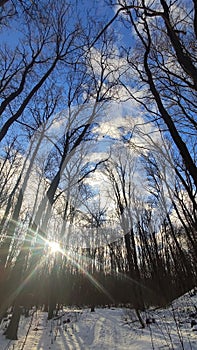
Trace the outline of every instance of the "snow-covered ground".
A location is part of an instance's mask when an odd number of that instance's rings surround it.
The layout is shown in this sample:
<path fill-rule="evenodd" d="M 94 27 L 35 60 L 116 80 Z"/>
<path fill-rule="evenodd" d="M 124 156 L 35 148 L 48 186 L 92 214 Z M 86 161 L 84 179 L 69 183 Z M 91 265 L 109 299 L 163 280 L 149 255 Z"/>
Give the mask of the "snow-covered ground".
<path fill-rule="evenodd" d="M 154 309 L 146 311 L 142 315 L 147 324 L 145 329 L 141 329 L 134 311 L 128 308 L 96 308 L 94 312 L 90 312 L 90 309 L 65 309 L 53 320 L 47 321 L 47 314 L 40 311 L 36 311 L 28 318 L 21 317 L 18 341 L 9 341 L 2 335 L 0 337 L 0 350 L 85 350 L 91 349 L 96 350 L 148 350 L 150 349 L 197 350 L 197 325 L 191 327 L 191 323 L 197 323 L 197 296 L 188 293 L 175 301 L 167 309 Z M 2 322 L 0 330 L 2 334 L 7 322 Z"/>

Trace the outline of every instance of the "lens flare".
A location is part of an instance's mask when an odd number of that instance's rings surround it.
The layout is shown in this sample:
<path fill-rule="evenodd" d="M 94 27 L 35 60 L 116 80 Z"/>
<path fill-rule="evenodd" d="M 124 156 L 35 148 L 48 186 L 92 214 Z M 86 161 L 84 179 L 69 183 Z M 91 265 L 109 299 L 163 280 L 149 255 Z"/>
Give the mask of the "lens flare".
<path fill-rule="evenodd" d="M 61 248 L 59 243 L 55 241 L 48 241 L 47 243 L 49 247 L 50 251 L 50 253 L 54 253 L 61 252 Z"/>

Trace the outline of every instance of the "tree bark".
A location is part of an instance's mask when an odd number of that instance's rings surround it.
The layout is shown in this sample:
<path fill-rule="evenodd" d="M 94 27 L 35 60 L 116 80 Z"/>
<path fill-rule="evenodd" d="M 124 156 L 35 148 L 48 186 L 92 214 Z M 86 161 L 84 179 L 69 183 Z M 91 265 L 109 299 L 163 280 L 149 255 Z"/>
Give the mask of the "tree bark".
<path fill-rule="evenodd" d="M 18 302 L 16 302 L 14 306 L 13 311 L 12 317 L 9 324 L 7 329 L 4 334 L 5 334 L 7 339 L 14 340 L 18 340 L 17 334 L 19 325 L 21 312 L 20 307 Z"/>

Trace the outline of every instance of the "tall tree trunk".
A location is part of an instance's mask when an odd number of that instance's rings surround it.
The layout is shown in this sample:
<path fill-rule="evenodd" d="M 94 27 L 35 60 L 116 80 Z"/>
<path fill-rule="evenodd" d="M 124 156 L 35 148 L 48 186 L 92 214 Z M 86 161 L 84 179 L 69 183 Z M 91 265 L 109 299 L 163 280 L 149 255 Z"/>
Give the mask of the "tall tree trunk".
<path fill-rule="evenodd" d="M 20 307 L 18 301 L 16 301 L 15 305 L 14 305 L 12 317 L 9 324 L 7 329 L 4 334 L 5 334 L 7 339 L 13 340 L 17 340 L 18 339 L 17 335 L 21 312 Z"/>

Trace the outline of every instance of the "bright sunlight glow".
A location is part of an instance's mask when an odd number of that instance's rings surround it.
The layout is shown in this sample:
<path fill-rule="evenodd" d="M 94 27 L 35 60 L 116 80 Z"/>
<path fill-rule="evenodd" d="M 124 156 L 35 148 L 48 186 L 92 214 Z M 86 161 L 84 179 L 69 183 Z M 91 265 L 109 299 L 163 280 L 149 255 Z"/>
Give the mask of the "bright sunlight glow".
<path fill-rule="evenodd" d="M 58 242 L 54 241 L 49 241 L 47 242 L 50 249 L 50 252 L 53 253 L 60 252 L 61 250 L 60 244 Z"/>

